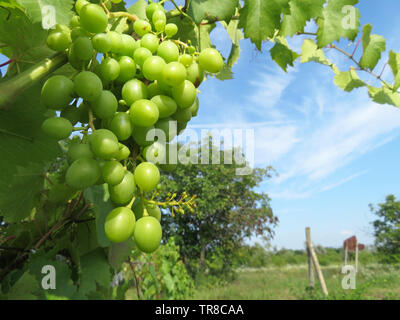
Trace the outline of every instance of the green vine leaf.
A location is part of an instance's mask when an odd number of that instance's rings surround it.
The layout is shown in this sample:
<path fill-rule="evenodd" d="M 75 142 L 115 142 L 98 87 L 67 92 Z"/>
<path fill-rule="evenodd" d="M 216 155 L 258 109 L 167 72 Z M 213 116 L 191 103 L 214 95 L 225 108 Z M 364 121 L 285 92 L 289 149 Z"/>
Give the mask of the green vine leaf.
<path fill-rule="evenodd" d="M 290 66 L 294 67 L 294 62 L 300 55 L 290 49 L 287 42 L 285 38 L 281 38 L 283 39 L 276 39 L 276 42 L 273 48 L 271 48 L 270 53 L 272 59 L 286 72 L 287 72 L 287 67 Z"/>
<path fill-rule="evenodd" d="M 37 300 L 37 293 L 40 289 L 39 284 L 35 277 L 28 272 L 25 272 L 9 291 L 6 296 L 6 299 L 11 300 Z"/>
<path fill-rule="evenodd" d="M 132 251 L 135 247 L 135 243 L 132 239 L 128 239 L 127 241 L 120 243 L 114 243 L 109 247 L 108 256 L 108 260 L 110 264 L 115 270 L 119 270 L 121 267 L 124 261 L 125 261 L 129 258 L 132 253 Z"/>
<path fill-rule="evenodd" d="M 395 53 L 392 49 L 389 53 L 389 61 L 388 63 L 391 68 L 394 78 L 394 83 L 393 90 L 397 91 L 397 90 L 400 86 L 400 53 Z"/>
<path fill-rule="evenodd" d="M 335 41 L 339 41 L 342 37 L 353 41 L 357 36 L 360 23 L 360 14 L 358 9 L 352 6 L 358 3 L 358 0 L 329 0 L 328 3 L 322 12 L 322 17 L 317 20 L 319 27 L 317 33 L 317 43 L 320 48 L 332 43 Z"/>
<path fill-rule="evenodd" d="M 136 3 L 129 7 L 127 11 L 131 14 L 133 14 L 137 15 L 140 19 L 147 20 L 146 11 L 147 2 L 144 0 L 137 0 Z"/>
<path fill-rule="evenodd" d="M 306 39 L 303 43 L 301 49 L 301 63 L 314 62 L 329 66 L 333 66 L 332 62 L 326 58 L 326 57 L 322 49 L 319 49 L 316 43 L 311 39 Z"/>
<path fill-rule="evenodd" d="M 387 104 L 392 105 L 398 107 L 400 107 L 400 97 L 398 93 L 393 91 L 386 87 L 378 88 L 370 86 L 368 86 L 369 95 L 374 102 L 381 104 Z"/>
<path fill-rule="evenodd" d="M 236 7 L 238 6 L 240 0 L 192 0 L 189 5 L 187 9 L 187 13 L 194 21 L 198 25 L 205 19 L 209 18 L 213 20 L 224 21 L 229 22 L 231 17 L 234 15 Z"/>
<path fill-rule="evenodd" d="M 323 0 L 292 0 L 289 2 L 290 8 L 290 14 L 284 15 L 283 18 L 280 34 L 283 36 L 292 36 L 298 32 L 303 32 L 307 22 L 313 18 L 320 16 L 322 12 L 324 3 L 327 1 Z"/>
<path fill-rule="evenodd" d="M 263 41 L 273 37 L 276 29 L 280 27 L 282 12 L 288 8 L 288 4 L 287 0 L 272 0 L 268 1 L 260 0 L 246 0 L 243 7 L 240 10 L 240 16 L 239 27 L 243 29 L 245 38 L 249 38 L 261 52 L 261 45 Z"/>
<path fill-rule="evenodd" d="M 356 88 L 362 87 L 366 85 L 358 76 L 356 72 L 352 67 L 349 71 L 345 72 L 341 72 L 337 73 L 334 79 L 334 82 L 338 87 L 347 92 L 349 92 Z"/>
<path fill-rule="evenodd" d="M 360 67 L 369 69 L 373 70 L 379 61 L 381 57 L 381 53 L 386 50 L 386 44 L 385 39 L 381 36 L 373 34 L 371 36 L 372 25 L 368 24 L 363 27 L 362 43 L 363 47 L 363 54 L 360 61 Z"/>

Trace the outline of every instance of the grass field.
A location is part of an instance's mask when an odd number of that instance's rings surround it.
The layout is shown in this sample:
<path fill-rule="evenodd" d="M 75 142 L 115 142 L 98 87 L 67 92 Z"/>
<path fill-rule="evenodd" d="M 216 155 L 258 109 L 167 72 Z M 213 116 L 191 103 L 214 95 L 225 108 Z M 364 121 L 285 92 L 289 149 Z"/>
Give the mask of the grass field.
<path fill-rule="evenodd" d="M 315 289 L 311 290 L 308 288 L 307 265 L 296 265 L 298 266 L 277 267 L 254 269 L 243 269 L 238 271 L 238 278 L 234 282 L 218 286 L 211 284 L 201 286 L 197 288 L 193 298 L 201 300 L 217 299 L 273 299 L 280 300 L 303 299 L 326 299 L 320 289 L 317 279 Z M 344 276 L 341 272 L 341 266 L 327 266 L 322 268 L 329 294 L 328 299 L 350 300 L 387 299 L 400 299 L 400 266 L 392 266 L 375 264 L 361 267 L 356 278 L 356 289 L 343 290 L 341 284 Z"/>

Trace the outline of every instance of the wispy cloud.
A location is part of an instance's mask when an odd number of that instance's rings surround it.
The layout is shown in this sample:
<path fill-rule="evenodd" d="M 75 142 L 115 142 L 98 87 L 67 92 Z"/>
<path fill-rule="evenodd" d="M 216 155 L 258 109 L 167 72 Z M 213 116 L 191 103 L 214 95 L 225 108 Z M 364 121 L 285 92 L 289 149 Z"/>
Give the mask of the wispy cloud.
<path fill-rule="evenodd" d="M 329 184 L 321 188 L 321 192 L 331 190 L 340 186 L 354 179 L 367 173 L 369 171 L 367 170 L 363 170 L 365 171 L 358 172 L 347 177 L 335 183 Z"/>

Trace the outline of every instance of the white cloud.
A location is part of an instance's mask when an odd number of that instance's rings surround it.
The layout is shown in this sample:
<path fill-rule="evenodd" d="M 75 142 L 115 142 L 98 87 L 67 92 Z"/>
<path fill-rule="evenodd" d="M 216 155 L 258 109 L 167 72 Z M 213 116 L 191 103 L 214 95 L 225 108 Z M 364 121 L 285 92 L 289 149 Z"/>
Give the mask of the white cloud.
<path fill-rule="evenodd" d="M 358 172 L 347 177 L 339 181 L 325 186 L 321 188 L 321 192 L 331 190 L 340 186 L 358 177 L 367 173 L 369 171 L 367 170 L 363 170 L 365 171 Z"/>

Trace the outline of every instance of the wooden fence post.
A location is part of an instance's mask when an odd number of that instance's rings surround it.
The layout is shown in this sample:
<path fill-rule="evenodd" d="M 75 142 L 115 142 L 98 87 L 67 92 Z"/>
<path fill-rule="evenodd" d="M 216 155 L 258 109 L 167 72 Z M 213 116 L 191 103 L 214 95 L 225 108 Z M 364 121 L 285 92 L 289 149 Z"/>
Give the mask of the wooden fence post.
<path fill-rule="evenodd" d="M 315 288 L 314 269 L 312 258 L 308 243 L 312 242 L 311 241 L 310 232 L 310 228 L 306 228 L 306 244 L 308 259 L 308 269 L 309 285 L 310 287 Z"/>
<path fill-rule="evenodd" d="M 319 262 L 312 243 L 310 233 L 310 229 L 308 226 L 306 229 L 306 235 L 309 234 L 309 241 L 307 242 L 307 246 L 311 254 L 311 257 L 314 265 L 318 280 L 319 280 L 321 287 L 322 290 L 325 295 L 328 295 L 328 292 L 323 275 L 320 267 Z"/>

